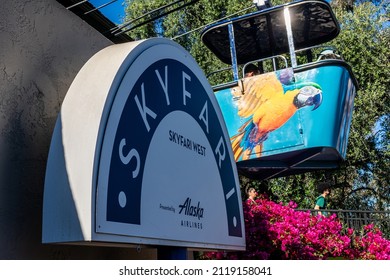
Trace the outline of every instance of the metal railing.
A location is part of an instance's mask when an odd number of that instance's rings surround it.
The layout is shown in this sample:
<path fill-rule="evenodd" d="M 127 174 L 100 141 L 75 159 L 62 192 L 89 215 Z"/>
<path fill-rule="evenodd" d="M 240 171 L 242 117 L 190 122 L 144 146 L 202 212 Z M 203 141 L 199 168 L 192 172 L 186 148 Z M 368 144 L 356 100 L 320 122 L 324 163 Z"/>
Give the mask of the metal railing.
<path fill-rule="evenodd" d="M 320 211 L 324 212 L 328 212 L 328 215 L 335 214 L 345 227 L 351 228 L 355 230 L 356 234 L 360 233 L 365 225 L 372 224 L 380 229 L 386 239 L 390 239 L 390 211 L 383 211 L 349 210 L 341 210 L 328 209 Z M 319 210 L 309 209 L 295 209 L 298 211 L 310 211 L 311 215 L 316 215 Z"/>

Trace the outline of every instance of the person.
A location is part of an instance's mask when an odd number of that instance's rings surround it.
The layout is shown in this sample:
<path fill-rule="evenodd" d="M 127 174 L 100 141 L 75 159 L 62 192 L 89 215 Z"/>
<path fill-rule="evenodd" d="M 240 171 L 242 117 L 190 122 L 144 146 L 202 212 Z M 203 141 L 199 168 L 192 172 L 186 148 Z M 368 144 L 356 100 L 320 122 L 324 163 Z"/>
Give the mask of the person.
<path fill-rule="evenodd" d="M 318 186 L 318 190 L 320 194 L 316 199 L 314 210 L 318 210 L 318 215 L 325 216 L 328 214 L 324 211 L 321 210 L 326 209 L 327 203 L 327 197 L 330 193 L 330 188 L 329 184 L 325 182 L 321 182 Z"/>
<path fill-rule="evenodd" d="M 257 202 L 255 200 L 257 196 L 258 195 L 256 190 L 254 189 L 256 188 L 250 187 L 247 192 L 248 198 L 246 202 L 248 206 L 258 205 L 257 204 Z"/>
<path fill-rule="evenodd" d="M 317 60 L 318 61 L 328 59 L 341 59 L 343 58 L 334 51 L 336 50 L 330 49 L 326 49 L 321 52 Z"/>
<path fill-rule="evenodd" d="M 251 64 L 246 65 L 244 70 L 245 76 L 244 74 L 245 79 L 247 77 L 252 77 L 252 76 L 260 74 L 259 68 L 254 65 L 255 64 L 249 63 Z"/>

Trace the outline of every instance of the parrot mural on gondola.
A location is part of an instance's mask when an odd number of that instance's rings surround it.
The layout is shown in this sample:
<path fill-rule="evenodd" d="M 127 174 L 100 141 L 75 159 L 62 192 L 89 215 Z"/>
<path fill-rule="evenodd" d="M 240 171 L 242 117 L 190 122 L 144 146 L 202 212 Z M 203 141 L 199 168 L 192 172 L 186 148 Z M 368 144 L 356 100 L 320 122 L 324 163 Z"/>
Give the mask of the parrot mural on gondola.
<path fill-rule="evenodd" d="M 244 159 L 248 159 L 253 152 L 261 155 L 263 143 L 268 137 L 269 133 L 276 130 L 281 127 L 301 108 L 308 106 L 314 106 L 312 110 L 316 109 L 321 105 L 322 99 L 322 89 L 318 84 L 311 82 L 300 82 L 294 81 L 294 75 L 292 69 L 285 69 L 280 71 L 268 73 L 243 79 L 238 87 L 232 89 L 233 95 L 242 94 L 237 104 L 238 108 L 238 116 L 248 119 L 242 124 L 237 133 L 231 137 L 232 146 L 235 160 Z"/>

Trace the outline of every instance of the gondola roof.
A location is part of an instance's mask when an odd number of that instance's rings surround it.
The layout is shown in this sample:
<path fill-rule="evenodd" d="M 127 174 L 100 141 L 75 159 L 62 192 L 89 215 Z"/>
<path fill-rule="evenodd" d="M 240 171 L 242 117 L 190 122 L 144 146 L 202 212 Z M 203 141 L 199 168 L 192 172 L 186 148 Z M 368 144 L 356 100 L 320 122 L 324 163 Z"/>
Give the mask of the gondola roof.
<path fill-rule="evenodd" d="M 313 1 L 302 0 L 287 4 L 266 9 L 232 19 L 222 21 L 205 28 L 201 35 L 203 43 L 223 62 L 227 64 L 232 64 L 231 58 L 230 41 L 228 25 L 233 23 L 237 63 L 241 64 L 260 59 L 289 52 L 289 45 L 284 17 L 284 11 L 285 7 L 289 7 L 294 44 L 295 49 L 300 49 L 322 44 L 329 41 L 338 36 L 340 31 L 340 27 L 334 14 L 329 4 L 325 1 L 321 0 Z"/>

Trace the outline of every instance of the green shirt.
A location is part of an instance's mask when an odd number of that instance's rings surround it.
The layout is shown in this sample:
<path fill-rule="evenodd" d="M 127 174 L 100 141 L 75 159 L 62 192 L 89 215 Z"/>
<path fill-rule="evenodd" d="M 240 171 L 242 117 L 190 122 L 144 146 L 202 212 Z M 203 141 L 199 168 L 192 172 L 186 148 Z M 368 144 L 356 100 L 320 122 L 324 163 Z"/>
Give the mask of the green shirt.
<path fill-rule="evenodd" d="M 318 197 L 317 197 L 316 201 L 316 205 L 318 205 L 320 210 L 325 209 L 327 204 L 326 200 L 322 195 Z M 326 216 L 327 214 L 326 212 L 322 212 L 321 210 L 322 215 Z"/>

